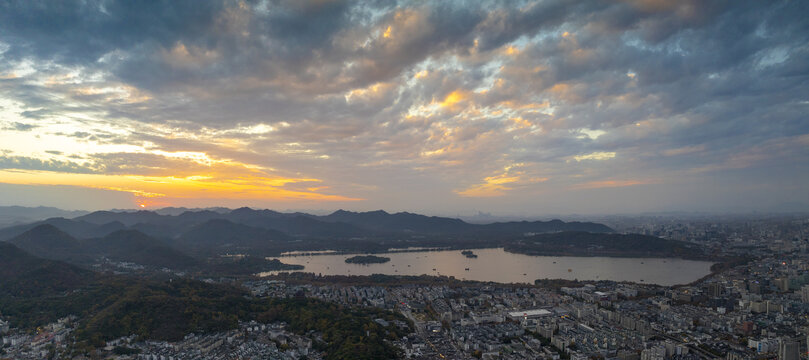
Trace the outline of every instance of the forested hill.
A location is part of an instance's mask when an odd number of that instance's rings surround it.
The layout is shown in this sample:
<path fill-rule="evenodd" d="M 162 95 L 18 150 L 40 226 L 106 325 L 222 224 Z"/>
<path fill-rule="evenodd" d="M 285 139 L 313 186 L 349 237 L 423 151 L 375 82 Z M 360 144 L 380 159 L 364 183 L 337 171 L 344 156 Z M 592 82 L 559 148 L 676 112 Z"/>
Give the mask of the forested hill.
<path fill-rule="evenodd" d="M 107 235 L 102 238 L 82 239 L 77 239 L 54 226 L 49 224 L 44 224 L 35 227 L 7 241 L 31 254 L 45 259 L 58 260 L 78 264 L 86 264 L 95 263 L 100 259 L 105 258 L 113 261 L 128 262 L 160 268 L 185 269 L 197 265 L 197 260 L 171 247 L 167 244 L 135 230 L 118 230 Z"/>
<path fill-rule="evenodd" d="M 539 233 L 566 231 L 612 232 L 612 229 L 602 224 L 586 222 L 573 222 L 567 223 L 560 220 L 542 221 L 503 222 L 479 225 L 467 223 L 460 219 L 422 215 L 405 212 L 391 214 L 381 210 L 366 212 L 354 212 L 339 210 L 329 215 L 320 217 L 321 221 L 342 222 L 367 229 L 384 232 L 406 232 L 428 234 L 468 234 L 481 232 L 503 234 L 520 234 L 528 232 Z"/>
<path fill-rule="evenodd" d="M 350 308 L 313 299 L 252 299 L 245 290 L 228 285 L 220 285 L 179 278 L 172 281 L 161 281 L 135 277 L 102 275 L 61 262 L 34 257 L 10 243 L 0 242 L 0 306 L 4 320 L 10 320 L 13 326 L 31 330 L 69 315 L 78 316 L 80 320 L 76 335 L 75 355 L 88 354 L 92 348 L 103 347 L 106 341 L 135 333 L 141 340 L 178 340 L 190 333 L 204 333 L 235 329 L 240 321 L 256 320 L 265 323 L 280 321 L 287 322 L 289 330 L 300 334 L 317 333 L 320 339 L 314 344 L 316 348 L 327 353 L 326 359 L 396 358 L 397 350 L 385 341 L 400 338 L 411 331 L 393 326 L 383 327 L 375 319 L 408 321 L 401 315 L 380 309 L 368 308 Z"/>
<path fill-rule="evenodd" d="M 583 232 L 561 232 L 563 233 L 542 234 L 531 236 L 505 245 L 506 251 L 531 255 L 611 256 L 628 257 L 665 257 L 698 258 L 703 257 L 702 249 L 697 245 L 685 242 L 637 234 L 599 234 Z"/>
<path fill-rule="evenodd" d="M 381 211 L 358 213 L 341 210 L 325 216 L 240 208 L 229 212 L 199 211 L 170 216 L 148 211 L 128 212 L 96 212 L 73 219 L 51 219 L 35 225 L 0 230 L 0 235 L 8 235 L 23 229 L 28 230 L 7 240 L 39 257 L 84 264 L 96 264 L 102 259 L 180 270 L 232 269 L 237 273 L 246 273 L 221 259 L 222 255 L 235 254 L 254 256 L 259 259 L 289 251 L 333 250 L 343 252 L 385 252 L 392 248 L 436 247 L 457 249 L 487 247 L 504 247 L 509 251 L 533 255 L 670 256 L 688 258 L 702 258 L 705 251 L 693 244 L 634 234 L 623 235 L 614 233 L 605 225 L 591 222 L 537 221 L 505 222 L 480 225 L 466 223 L 461 220 L 408 213 L 391 214 Z M 251 269 L 265 267 L 265 271 L 285 269 L 281 264 L 272 264 L 249 259 L 242 262 Z M 94 234 L 90 239 L 82 235 Z"/>
<path fill-rule="evenodd" d="M 32 223 L 0 229 L 0 240 L 8 240 L 40 225 L 50 224 L 74 237 L 81 239 L 102 237 L 116 231 L 126 229 L 137 230 L 155 238 L 170 239 L 183 239 L 207 237 L 202 243 L 209 243 L 213 234 L 227 234 L 236 247 L 256 238 L 282 241 L 290 238 L 333 239 L 404 237 L 416 235 L 439 236 L 510 236 L 528 233 L 544 233 L 564 231 L 581 231 L 607 233 L 614 231 L 605 225 L 591 222 L 566 222 L 559 220 L 539 221 L 503 222 L 487 224 L 471 224 L 459 219 L 424 215 L 404 212 L 390 213 L 381 210 L 365 212 L 355 212 L 340 210 L 328 215 L 320 216 L 303 213 L 283 213 L 270 210 L 256 210 L 248 208 L 241 208 L 229 211 L 212 211 L 208 210 L 188 211 L 175 215 L 149 211 L 124 212 L 120 211 L 98 211 L 71 219 L 53 218 Z M 200 243 L 193 243 L 194 247 L 200 247 Z"/>
<path fill-rule="evenodd" d="M 0 293 L 7 298 L 25 299 L 31 297 L 58 294 L 90 284 L 96 279 L 96 274 L 91 271 L 58 261 L 44 259 L 33 256 L 14 245 L 10 243 L 0 242 Z M 0 306 L 6 313 L 7 308 Z"/>

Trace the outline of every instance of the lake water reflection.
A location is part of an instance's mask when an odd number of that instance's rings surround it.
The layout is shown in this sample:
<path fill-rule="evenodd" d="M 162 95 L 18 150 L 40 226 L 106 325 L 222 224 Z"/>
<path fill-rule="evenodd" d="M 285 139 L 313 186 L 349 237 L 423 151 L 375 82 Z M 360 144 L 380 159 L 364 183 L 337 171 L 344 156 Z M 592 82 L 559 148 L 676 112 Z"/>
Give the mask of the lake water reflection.
<path fill-rule="evenodd" d="M 302 271 L 325 275 L 366 275 L 377 274 L 400 275 L 438 275 L 453 276 L 458 279 L 499 282 L 504 283 L 532 283 L 536 279 L 548 278 L 553 279 L 605 280 L 626 281 L 664 285 L 672 285 L 689 283 L 710 273 L 711 262 L 687 260 L 672 258 L 632 258 L 531 256 L 506 252 L 501 248 L 493 249 L 473 249 L 478 258 L 467 258 L 458 250 L 389 253 L 376 255 L 391 258 L 389 263 L 364 265 L 345 263 L 345 259 L 354 255 L 342 254 L 336 255 L 287 256 L 276 258 L 287 264 L 298 264 L 306 267 Z"/>

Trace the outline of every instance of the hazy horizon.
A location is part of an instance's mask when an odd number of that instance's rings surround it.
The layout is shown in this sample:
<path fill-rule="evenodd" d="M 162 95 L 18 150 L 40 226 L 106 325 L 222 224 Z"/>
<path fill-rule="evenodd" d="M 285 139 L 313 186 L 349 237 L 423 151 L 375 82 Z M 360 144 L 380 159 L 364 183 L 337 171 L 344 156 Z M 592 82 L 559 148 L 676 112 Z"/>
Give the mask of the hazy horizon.
<path fill-rule="evenodd" d="M 507 220 L 556 219 L 592 219 L 606 217 L 628 218 L 649 216 L 678 217 L 711 217 L 734 216 L 744 217 L 773 215 L 777 216 L 804 215 L 809 214 L 809 209 L 801 203 L 801 208 L 761 211 L 757 210 L 721 211 L 694 211 L 682 210 L 660 211 L 630 212 L 580 213 L 528 213 L 490 212 L 474 209 L 462 212 L 448 213 L 435 212 L 428 209 L 423 210 L 401 209 L 386 209 L 382 208 L 370 209 L 323 208 L 319 209 L 305 208 L 275 208 L 248 206 L 236 207 L 215 206 L 205 207 L 176 207 L 172 206 L 148 208 L 142 207 L 120 208 L 66 208 L 42 205 L 11 205 L 0 202 L 0 211 L 4 208 L 16 208 L 35 209 L 39 208 L 52 209 L 67 212 L 76 212 L 91 213 L 97 211 L 128 212 L 147 211 L 169 214 L 169 210 L 182 209 L 189 211 L 198 211 L 223 209 L 230 211 L 245 207 L 255 210 L 270 210 L 285 213 L 293 213 L 297 212 L 315 215 L 328 215 L 340 210 L 360 213 L 364 212 L 383 211 L 392 214 L 405 212 L 422 215 L 464 219 L 465 221 L 475 220 L 483 222 L 487 219 L 494 221 Z"/>

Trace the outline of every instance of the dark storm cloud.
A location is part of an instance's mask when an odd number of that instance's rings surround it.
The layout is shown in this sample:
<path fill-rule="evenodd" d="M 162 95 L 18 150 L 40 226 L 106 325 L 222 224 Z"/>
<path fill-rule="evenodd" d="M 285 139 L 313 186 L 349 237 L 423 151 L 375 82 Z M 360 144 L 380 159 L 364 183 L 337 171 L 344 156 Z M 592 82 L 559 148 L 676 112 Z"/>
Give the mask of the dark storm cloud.
<path fill-rule="evenodd" d="M 280 1 L 268 6 L 264 20 L 255 25 L 255 29 L 267 34 L 273 38 L 284 39 L 284 48 L 291 53 L 299 52 L 310 53 L 313 49 L 328 45 L 334 33 L 349 25 L 350 19 L 349 15 L 350 5 L 348 1 L 307 2 L 289 1 Z"/>
<path fill-rule="evenodd" d="M 0 29 L 5 33 L 4 40 L 12 44 L 11 49 L 4 55 L 11 58 L 21 58 L 32 56 L 43 59 L 51 59 L 68 64 L 96 62 L 102 55 L 117 49 L 127 49 L 143 43 L 154 43 L 161 46 L 169 46 L 179 39 L 194 38 L 207 32 L 223 6 L 222 2 L 204 1 L 86 1 L 76 2 L 19 0 L 0 3 Z"/>
<path fill-rule="evenodd" d="M 485 20 L 478 28 L 480 39 L 481 49 L 486 51 L 494 49 L 523 36 L 534 36 L 541 28 L 552 28 L 563 24 L 569 19 L 587 14 L 594 10 L 590 7 L 603 7 L 595 2 L 573 2 L 561 0 L 554 0 L 531 3 L 520 8 L 506 6 L 497 8 L 490 12 Z"/>

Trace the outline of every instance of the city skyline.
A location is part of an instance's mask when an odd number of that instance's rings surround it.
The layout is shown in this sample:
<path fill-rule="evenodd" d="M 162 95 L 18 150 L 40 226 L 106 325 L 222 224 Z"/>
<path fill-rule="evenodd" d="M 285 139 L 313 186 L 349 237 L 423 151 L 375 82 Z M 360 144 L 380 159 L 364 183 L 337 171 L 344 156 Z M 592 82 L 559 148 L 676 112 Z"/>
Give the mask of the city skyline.
<path fill-rule="evenodd" d="M 807 209 L 809 174 L 809 107 L 807 27 L 805 2 L 669 2 L 643 0 L 610 3 L 550 1 L 500 2 L 345 2 L 335 1 L 177 2 L 141 4 L 105 1 L 48 5 L 26 1 L 0 4 L 0 205 L 44 205 L 72 209 L 244 206 L 280 209 L 332 209 L 407 211 L 434 214 L 487 212 L 512 215 L 632 213 L 654 211 L 738 212 Z"/>

